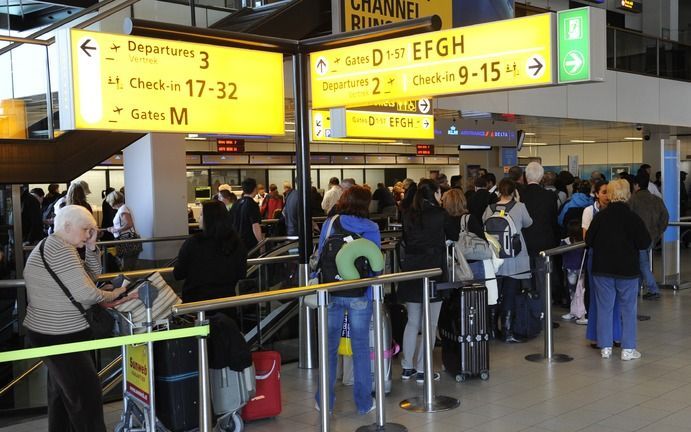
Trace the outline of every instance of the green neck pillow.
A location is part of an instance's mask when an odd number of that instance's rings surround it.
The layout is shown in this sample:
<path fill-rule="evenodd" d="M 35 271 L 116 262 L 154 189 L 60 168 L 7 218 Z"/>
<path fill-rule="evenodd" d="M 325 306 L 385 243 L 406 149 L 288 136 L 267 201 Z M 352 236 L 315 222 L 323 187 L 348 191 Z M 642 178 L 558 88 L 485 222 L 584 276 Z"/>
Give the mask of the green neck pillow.
<path fill-rule="evenodd" d="M 336 259 L 336 264 L 338 273 L 343 280 L 351 280 L 360 279 L 360 275 L 356 267 L 355 262 L 359 257 L 365 257 L 368 261 L 371 268 L 375 273 L 384 270 L 384 260 L 380 248 L 373 242 L 364 238 L 359 238 L 343 245 L 337 254 Z"/>

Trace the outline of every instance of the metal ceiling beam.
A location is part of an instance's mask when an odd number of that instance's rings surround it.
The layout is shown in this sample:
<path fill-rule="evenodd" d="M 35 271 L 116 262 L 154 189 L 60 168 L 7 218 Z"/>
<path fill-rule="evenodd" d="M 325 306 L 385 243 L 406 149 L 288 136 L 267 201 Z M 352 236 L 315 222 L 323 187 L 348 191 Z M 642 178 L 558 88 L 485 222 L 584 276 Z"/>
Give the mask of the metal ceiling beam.
<path fill-rule="evenodd" d="M 124 33 L 132 35 L 159 38 L 239 48 L 251 49 L 288 54 L 297 51 L 298 41 L 294 40 L 263 36 L 244 33 L 203 28 L 138 19 L 126 18 L 124 25 Z"/>
<path fill-rule="evenodd" d="M 126 34 L 184 41 L 191 42 L 283 53 L 287 54 L 306 53 L 411 35 L 437 30 L 441 29 L 441 20 L 437 15 L 407 21 L 388 24 L 372 28 L 302 40 L 296 40 L 262 36 L 245 33 L 195 27 L 129 18 L 125 20 L 124 30 Z"/>

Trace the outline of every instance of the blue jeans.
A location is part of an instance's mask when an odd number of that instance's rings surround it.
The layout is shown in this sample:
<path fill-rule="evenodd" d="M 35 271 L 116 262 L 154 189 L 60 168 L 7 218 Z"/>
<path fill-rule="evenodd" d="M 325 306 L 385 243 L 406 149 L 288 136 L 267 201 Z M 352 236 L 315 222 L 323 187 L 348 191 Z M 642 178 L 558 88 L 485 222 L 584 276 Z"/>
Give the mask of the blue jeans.
<path fill-rule="evenodd" d="M 331 296 L 329 300 L 328 311 L 329 396 L 329 410 L 333 412 L 335 400 L 334 386 L 336 377 L 337 359 L 337 352 L 342 330 L 345 310 L 348 310 L 352 351 L 353 351 L 354 399 L 358 413 L 365 413 L 372 407 L 372 382 L 369 341 L 369 330 L 372 317 L 372 302 L 367 296 L 359 297 L 345 297 Z M 320 401 L 320 394 L 317 390 L 316 401 Z"/>
<path fill-rule="evenodd" d="M 656 281 L 654 276 L 650 269 L 650 257 L 649 255 L 650 249 L 645 250 L 639 250 L 639 258 L 641 278 L 643 283 L 646 287 L 648 292 L 653 293 L 659 293 L 659 288 Z"/>
<path fill-rule="evenodd" d="M 593 255 L 592 250 L 589 250 L 586 262 L 587 268 L 587 275 L 589 282 L 589 305 L 587 309 L 588 323 L 586 331 L 586 339 L 596 342 L 601 347 L 605 347 L 599 343 L 597 333 L 597 326 L 599 321 L 598 316 L 598 307 L 596 297 L 597 288 L 592 273 L 592 263 Z M 620 307 L 617 299 L 615 299 L 612 316 L 612 328 L 613 340 L 620 342 L 622 337 L 622 328 Z"/>
<path fill-rule="evenodd" d="M 631 349 L 636 348 L 637 314 L 637 303 L 638 279 L 625 279 L 594 275 L 594 280 L 596 288 L 595 293 L 599 318 L 597 324 L 597 340 L 600 348 L 613 347 L 612 318 L 615 301 L 619 303 L 621 311 L 622 327 L 622 336 L 621 345 L 623 349 Z"/>

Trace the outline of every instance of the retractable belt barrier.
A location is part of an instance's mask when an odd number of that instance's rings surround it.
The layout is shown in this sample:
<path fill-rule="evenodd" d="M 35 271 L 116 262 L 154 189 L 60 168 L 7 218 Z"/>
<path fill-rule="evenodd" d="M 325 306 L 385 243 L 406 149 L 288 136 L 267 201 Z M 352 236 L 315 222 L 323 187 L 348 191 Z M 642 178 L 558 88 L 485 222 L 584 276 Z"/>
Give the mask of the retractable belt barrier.
<path fill-rule="evenodd" d="M 200 337 L 207 336 L 210 330 L 208 325 L 202 325 L 187 328 L 123 336 L 48 346 L 42 347 L 8 351 L 0 353 L 0 363 L 27 359 L 95 350 L 137 344 L 192 337 Z"/>
<path fill-rule="evenodd" d="M 197 322 L 202 322 L 206 319 L 205 312 L 215 310 L 248 305 L 269 301 L 286 300 L 312 294 L 317 294 L 318 335 L 319 365 L 328 365 L 328 332 L 327 319 L 328 294 L 353 288 L 373 287 L 373 310 L 375 341 L 375 355 L 376 423 L 360 427 L 358 430 L 387 431 L 403 432 L 407 430 L 404 426 L 386 422 L 384 402 L 384 352 L 382 331 L 383 309 L 383 284 L 412 280 L 423 280 L 427 310 L 429 307 L 430 278 L 441 275 L 441 269 L 419 270 L 349 281 L 334 282 L 238 296 L 176 305 L 172 308 L 174 315 L 197 313 Z M 199 341 L 200 369 L 200 423 L 199 428 L 200 432 L 211 432 L 211 411 L 207 361 L 206 357 L 206 339 L 202 337 Z M 321 367 L 319 371 L 320 407 L 320 423 L 322 432 L 328 432 L 330 423 L 328 395 L 329 367 Z M 424 412 L 430 412 L 435 399 L 432 386 L 433 376 L 429 372 L 425 377 L 425 394 L 421 401 Z M 432 371 L 432 346 L 428 342 L 425 346 L 425 370 Z M 430 328 L 426 323 L 425 331 L 429 334 Z M 424 319 L 429 320 L 428 310 Z"/>
<path fill-rule="evenodd" d="M 544 297 L 544 304 L 545 312 L 543 324 L 544 326 L 544 349 L 543 353 L 530 354 L 525 357 L 526 360 L 534 362 L 563 363 L 573 361 L 572 357 L 565 354 L 558 354 L 554 353 L 554 346 L 552 320 L 551 305 L 552 301 L 551 292 L 551 279 L 552 267 L 551 256 L 560 255 L 570 251 L 586 248 L 585 242 L 578 242 L 568 245 L 558 247 L 539 252 L 539 256 L 544 258 L 544 267 L 546 274 L 545 278 L 546 282 Z"/>

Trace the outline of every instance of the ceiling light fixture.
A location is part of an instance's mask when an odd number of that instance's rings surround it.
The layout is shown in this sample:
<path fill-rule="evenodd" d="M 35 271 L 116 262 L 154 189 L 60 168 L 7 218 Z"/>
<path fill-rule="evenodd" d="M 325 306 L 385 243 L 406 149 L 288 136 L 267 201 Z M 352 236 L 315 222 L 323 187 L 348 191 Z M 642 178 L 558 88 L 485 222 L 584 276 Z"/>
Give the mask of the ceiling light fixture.
<path fill-rule="evenodd" d="M 460 150 L 490 150 L 492 146 L 488 145 L 476 145 L 466 144 L 462 144 L 457 148 Z"/>
<path fill-rule="evenodd" d="M 644 139 L 641 137 L 624 137 L 624 140 L 638 141 L 642 141 Z"/>
<path fill-rule="evenodd" d="M 548 144 L 549 143 L 539 142 L 535 142 L 533 143 L 524 143 L 524 146 L 547 146 Z"/>
<path fill-rule="evenodd" d="M 594 140 L 580 140 L 576 139 L 574 140 L 570 140 L 571 143 L 596 143 L 596 141 Z"/>
<path fill-rule="evenodd" d="M 526 132 L 525 135 L 528 136 L 535 136 L 536 134 L 537 133 L 530 132 Z"/>

